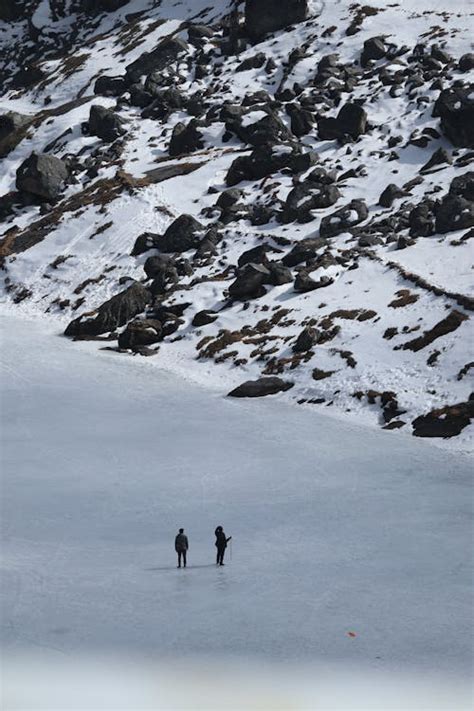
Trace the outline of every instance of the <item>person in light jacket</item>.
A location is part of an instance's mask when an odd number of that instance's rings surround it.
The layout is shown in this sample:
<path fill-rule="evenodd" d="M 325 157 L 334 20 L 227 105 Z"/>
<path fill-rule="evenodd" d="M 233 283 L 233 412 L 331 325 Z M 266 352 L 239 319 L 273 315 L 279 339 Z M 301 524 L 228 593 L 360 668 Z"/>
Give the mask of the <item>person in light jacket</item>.
<path fill-rule="evenodd" d="M 181 568 L 181 559 L 183 562 L 183 567 L 186 567 L 186 556 L 189 546 L 187 537 L 184 533 L 184 529 L 180 527 L 179 532 L 176 536 L 175 541 L 175 549 L 177 553 L 178 557 L 178 568 Z"/>
<path fill-rule="evenodd" d="M 226 548 L 228 543 L 232 537 L 226 537 L 222 526 L 218 526 L 215 530 L 216 541 L 215 545 L 217 549 L 216 565 L 224 566 L 224 561 L 223 563 Z"/>

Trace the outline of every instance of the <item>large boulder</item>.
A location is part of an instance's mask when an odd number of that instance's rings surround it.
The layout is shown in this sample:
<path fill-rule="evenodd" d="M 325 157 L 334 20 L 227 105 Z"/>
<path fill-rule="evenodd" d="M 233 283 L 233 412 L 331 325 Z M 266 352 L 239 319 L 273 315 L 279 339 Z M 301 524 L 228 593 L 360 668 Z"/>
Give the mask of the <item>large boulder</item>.
<path fill-rule="evenodd" d="M 273 145 L 290 138 L 290 133 L 286 126 L 276 114 L 272 112 L 268 112 L 256 111 L 244 116 L 241 120 L 234 122 L 227 122 L 226 127 L 236 133 L 243 142 L 255 146 Z M 252 120 L 253 115 L 256 120 Z"/>
<path fill-rule="evenodd" d="M 464 147 L 474 149 L 474 97 L 472 88 L 464 87 L 455 87 L 441 91 L 435 103 L 432 116 L 440 118 L 441 128 L 452 144 L 458 147 Z"/>
<path fill-rule="evenodd" d="M 120 97 L 127 89 L 127 83 L 124 78 L 120 76 L 116 77 L 104 75 L 97 79 L 94 85 L 94 94 L 112 97 Z"/>
<path fill-rule="evenodd" d="M 409 234 L 412 237 L 428 237 L 435 233 L 435 223 L 434 202 L 429 199 L 425 199 L 411 210 L 408 217 L 409 227 L 410 227 Z"/>
<path fill-rule="evenodd" d="M 280 0 L 246 0 L 245 7 L 245 24 L 246 30 L 249 36 L 254 39 L 258 39 L 267 33 L 276 31 L 287 27 L 292 24 L 298 23 L 305 20 L 308 16 L 309 9 L 308 4 L 308 0 L 285 0 L 285 3 Z"/>
<path fill-rule="evenodd" d="M 455 177 L 451 182 L 449 190 L 449 194 L 463 197 L 467 200 L 474 201 L 474 171 L 468 171 L 468 172 Z"/>
<path fill-rule="evenodd" d="M 364 68 L 370 60 L 379 60 L 386 56 L 388 50 L 383 37 L 376 36 L 378 37 L 371 37 L 364 42 L 363 50 L 361 54 L 361 64 Z"/>
<path fill-rule="evenodd" d="M 172 134 L 169 146 L 169 156 L 176 156 L 190 153 L 203 148 L 204 146 L 201 133 L 198 129 L 196 120 L 192 119 L 187 125 L 181 122 L 175 125 Z"/>
<path fill-rule="evenodd" d="M 231 397 L 260 397 L 274 394 L 288 390 L 293 387 L 294 383 L 287 381 L 285 381 L 277 377 L 263 377 L 253 381 L 247 381 L 231 391 L 228 395 Z"/>
<path fill-rule="evenodd" d="M 423 437 L 436 437 L 449 438 L 458 435 L 463 429 L 469 425 L 474 416 L 474 399 L 472 395 L 468 401 L 449 406 L 433 410 L 427 414 L 417 417 L 412 423 L 414 436 Z"/>
<path fill-rule="evenodd" d="M 354 199 L 345 206 L 337 210 L 333 213 L 323 218 L 320 225 L 320 236 L 324 238 L 333 237 L 345 232 L 349 232 L 354 227 L 368 218 L 368 210 L 364 201 L 359 199 Z"/>
<path fill-rule="evenodd" d="M 123 332 L 118 336 L 118 344 L 121 349 L 134 349 L 154 344 L 162 339 L 162 325 L 160 321 L 153 319 L 135 319 L 128 324 Z"/>
<path fill-rule="evenodd" d="M 177 36 L 163 41 L 151 52 L 146 52 L 141 55 L 133 62 L 126 66 L 126 73 L 129 81 L 133 83 L 139 80 L 141 76 L 150 74 L 152 72 L 161 71 L 173 63 L 182 55 L 188 51 L 188 46 L 186 42 Z"/>
<path fill-rule="evenodd" d="M 316 345 L 319 339 L 320 335 L 319 331 L 317 329 L 310 327 L 305 327 L 298 336 L 296 341 L 292 347 L 293 352 L 298 353 L 306 352 Z"/>
<path fill-rule="evenodd" d="M 65 331 L 65 336 L 82 337 L 95 336 L 113 331 L 117 328 L 124 325 L 137 315 L 143 312 L 151 300 L 151 294 L 144 286 L 137 282 L 113 297 L 94 310 L 83 314 L 69 323 Z"/>
<path fill-rule="evenodd" d="M 299 184 L 292 189 L 288 195 L 283 212 L 283 221 L 288 222 L 296 220 L 299 223 L 307 223 L 314 219 L 315 215 L 312 214 L 311 210 L 327 208 L 331 206 L 337 202 L 341 195 L 337 187 L 333 185 L 318 184 L 312 181 L 306 181 Z"/>
<path fill-rule="evenodd" d="M 468 229 L 474 226 L 474 201 L 467 200 L 459 195 L 447 194 L 435 208 L 436 221 L 435 226 L 436 231 L 443 234 L 462 229 Z"/>
<path fill-rule="evenodd" d="M 168 227 L 163 236 L 155 239 L 155 245 L 161 252 L 177 252 L 181 253 L 198 246 L 200 238 L 204 230 L 203 225 L 191 215 L 184 214 L 180 216 Z"/>
<path fill-rule="evenodd" d="M 126 129 L 124 128 L 122 119 L 112 110 L 99 105 L 92 105 L 90 109 L 89 120 L 89 130 L 91 134 L 97 136 L 106 142 L 112 142 L 126 133 Z"/>
<path fill-rule="evenodd" d="M 266 293 L 264 286 L 268 281 L 270 277 L 270 272 L 263 264 L 247 263 L 240 269 L 236 279 L 229 287 L 229 296 L 234 299 L 243 300 L 243 301 L 254 298 L 258 298 Z"/>
<path fill-rule="evenodd" d="M 25 136 L 27 128 L 31 122 L 31 118 L 18 112 L 12 111 L 0 115 L 0 158 L 6 156 L 22 139 Z"/>
<path fill-rule="evenodd" d="M 356 139 L 367 131 L 367 115 L 364 109 L 358 104 L 350 102 L 343 105 L 336 117 L 330 117 L 322 116 L 318 117 L 318 135 L 321 140 L 342 140 L 347 138 Z"/>
<path fill-rule="evenodd" d="M 19 191 L 29 193 L 40 199 L 48 201 L 53 201 L 57 199 L 61 193 L 65 182 L 68 177 L 68 170 L 66 164 L 60 159 L 53 155 L 32 153 L 18 168 L 16 174 L 16 186 Z"/>
<path fill-rule="evenodd" d="M 284 169 L 292 173 L 304 172 L 314 165 L 318 161 L 318 156 L 313 150 L 303 153 L 293 148 L 277 146 L 275 149 L 267 146 L 259 146 L 253 150 L 251 154 L 246 156 L 240 156 L 233 161 L 226 176 L 226 186 L 233 186 L 244 180 L 258 180 Z"/>

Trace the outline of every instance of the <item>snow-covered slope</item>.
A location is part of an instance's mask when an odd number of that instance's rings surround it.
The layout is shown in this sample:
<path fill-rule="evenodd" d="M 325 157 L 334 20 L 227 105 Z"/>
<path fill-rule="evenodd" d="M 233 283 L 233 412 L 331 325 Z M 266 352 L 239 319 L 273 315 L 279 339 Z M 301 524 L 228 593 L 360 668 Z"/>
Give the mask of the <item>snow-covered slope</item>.
<path fill-rule="evenodd" d="M 448 7 L 436 0 L 396 3 L 380 0 L 370 6 L 341 2 L 310 2 L 306 19 L 258 38 L 250 21 L 244 22 L 244 3 L 193 1 L 183 2 L 134 0 L 109 13 L 85 13 L 78 3 L 65 3 L 64 10 L 45 1 L 27 4 L 31 19 L 0 23 L 0 41 L 5 48 L 3 110 L 21 112 L 27 120 L 1 140 L 0 215 L 3 219 L 3 298 L 30 312 L 52 314 L 65 325 L 128 288 L 134 279 L 153 291 L 153 300 L 117 320 L 98 336 L 115 348 L 117 335 L 135 316 L 154 320 L 133 344 L 127 334 L 120 343 L 144 352 L 158 352 L 153 364 L 217 386 L 223 395 L 245 380 L 274 375 L 294 384 L 284 397 L 300 404 L 411 433 L 413 420 L 433 410 L 462 403 L 418 423 L 415 433 L 453 437 L 449 444 L 468 448 L 471 438 L 472 296 L 472 159 L 472 61 L 469 57 L 473 8 L 467 0 L 456 0 Z M 16 185 L 17 169 L 35 151 L 64 159 L 70 177 L 55 201 L 33 198 Z M 182 227 L 168 243 L 161 235 L 183 213 L 195 217 L 203 229 Z M 171 260 L 165 273 L 155 263 L 146 276 L 143 264 L 166 247 Z M 99 128 L 87 124 L 93 104 L 115 111 L 98 120 Z M 82 336 L 95 330 L 85 317 L 70 331 Z M 447 109 L 439 104 L 453 86 L 458 92 Z M 98 138 L 109 120 L 117 140 Z M 147 245 L 133 246 L 143 233 L 152 233 Z M 334 119 L 347 104 L 350 114 L 338 122 Z M 306 343 L 292 349 L 304 327 Z M 121 78 L 95 87 L 98 77 Z M 173 60 L 156 56 L 165 45 Z M 325 219 L 347 205 L 346 215 Z M 258 146 L 254 164 L 244 160 Z M 220 197 L 229 186 L 242 191 L 235 193 Z M 435 154 L 434 165 L 422 169 Z"/>
<path fill-rule="evenodd" d="M 472 507 L 470 461 L 464 454 L 444 452 L 424 441 L 408 440 L 402 444 L 388 432 L 375 432 L 357 424 L 337 422 L 317 412 L 304 412 L 281 401 L 246 402 L 226 399 L 152 367 L 150 358 L 137 365 L 112 353 L 91 355 L 92 344 L 73 344 L 60 339 L 56 324 L 19 318 L 2 312 L 0 322 L 4 338 L 0 365 L 4 382 L 2 409 L 2 584 L 1 589 L 4 708 L 263 709 L 466 709 L 470 707 L 469 681 L 472 657 L 471 581 Z M 215 568 L 214 527 L 221 522 L 234 541 L 223 568 Z M 189 569 L 177 571 L 172 538 L 180 525 L 190 536 Z"/>

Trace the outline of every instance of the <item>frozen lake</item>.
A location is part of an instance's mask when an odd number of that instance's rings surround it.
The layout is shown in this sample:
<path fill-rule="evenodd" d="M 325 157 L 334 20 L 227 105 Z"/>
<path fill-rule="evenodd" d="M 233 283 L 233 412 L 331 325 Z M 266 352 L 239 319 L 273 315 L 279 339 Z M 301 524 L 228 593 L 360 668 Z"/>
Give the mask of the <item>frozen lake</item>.
<path fill-rule="evenodd" d="M 2 335 L 1 463 L 2 467 L 2 638 L 5 657 L 25 654 L 62 660 L 72 655 L 125 654 L 145 660 L 180 656 L 259 659 L 264 662 L 359 665 L 383 673 L 415 671 L 468 678 L 472 662 L 472 501 L 471 494 L 472 462 L 466 456 L 442 451 L 431 442 L 365 429 L 285 404 L 276 397 L 252 401 L 230 400 L 130 358 L 72 343 L 56 335 L 54 325 L 21 319 L 3 311 L 0 320 Z M 216 569 L 213 530 L 220 523 L 233 538 L 232 561 L 228 552 L 225 568 Z M 189 569 L 177 571 L 173 542 L 179 526 L 184 526 L 190 539 Z"/>

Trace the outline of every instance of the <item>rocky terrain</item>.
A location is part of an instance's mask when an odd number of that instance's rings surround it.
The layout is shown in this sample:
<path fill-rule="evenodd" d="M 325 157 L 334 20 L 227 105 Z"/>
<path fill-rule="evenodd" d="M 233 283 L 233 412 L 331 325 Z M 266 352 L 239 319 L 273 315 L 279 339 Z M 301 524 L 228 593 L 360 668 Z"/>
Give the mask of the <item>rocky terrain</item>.
<path fill-rule="evenodd" d="M 142 358 L 237 397 L 254 397 L 281 392 L 295 403 L 423 437 L 437 437 L 467 448 L 472 430 L 472 267 L 474 224 L 474 55 L 469 44 L 474 13 L 467 0 L 456 0 L 447 7 L 438 0 L 360 4 L 348 2 L 291 1 L 131 0 L 9 0 L 0 7 L 0 150 L 1 298 L 21 310 L 56 318 L 67 337 Z"/>

